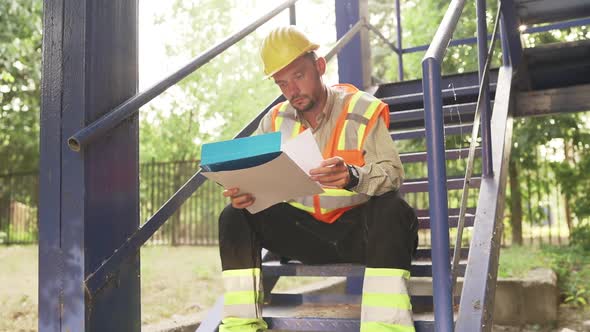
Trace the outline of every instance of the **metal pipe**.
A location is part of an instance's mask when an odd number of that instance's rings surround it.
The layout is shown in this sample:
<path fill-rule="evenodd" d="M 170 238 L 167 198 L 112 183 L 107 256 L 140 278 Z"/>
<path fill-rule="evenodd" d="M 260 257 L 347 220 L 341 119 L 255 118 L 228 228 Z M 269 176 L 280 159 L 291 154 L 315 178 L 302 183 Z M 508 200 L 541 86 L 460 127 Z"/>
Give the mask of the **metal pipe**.
<path fill-rule="evenodd" d="M 491 143 L 491 115 L 489 86 L 488 81 L 484 82 L 483 79 L 486 74 L 483 70 L 486 70 L 485 65 L 487 53 L 487 33 L 486 10 L 486 5 L 485 0 L 476 0 L 477 27 L 478 66 L 479 81 L 482 86 L 481 123 L 482 149 L 482 173 L 484 177 L 489 177 L 493 176 L 492 154 Z"/>
<path fill-rule="evenodd" d="M 390 47 L 390 49 L 394 51 L 395 53 L 399 54 L 401 53 L 399 49 L 382 34 L 376 27 L 369 23 L 367 23 L 366 26 L 369 30 L 373 31 L 380 39 Z"/>
<path fill-rule="evenodd" d="M 424 57 L 424 59 L 430 58 L 438 60 L 439 64 L 442 61 L 444 54 L 455 30 L 459 19 L 464 8 L 465 0 L 453 0 L 449 6 L 435 35 Z"/>
<path fill-rule="evenodd" d="M 325 56 L 326 61 L 330 61 L 332 58 L 334 56 L 351 41 L 360 30 L 362 28 L 366 25 L 363 20 L 359 20 L 347 33 L 340 38 L 329 52 Z"/>
<path fill-rule="evenodd" d="M 290 25 L 296 25 L 296 9 L 295 4 L 294 4 L 290 6 L 289 9 Z"/>
<path fill-rule="evenodd" d="M 428 166 L 429 206 L 431 222 L 432 261 L 434 304 L 435 318 L 435 331 L 452 332 L 454 323 L 453 316 L 451 278 L 449 255 L 449 241 L 448 204 L 443 115 L 442 109 L 441 72 L 441 62 L 464 7 L 465 0 L 453 0 L 448 8 L 428 50 L 422 62 L 426 137 L 428 156 Z"/>
<path fill-rule="evenodd" d="M 398 50 L 402 50 L 402 34 L 401 15 L 401 11 L 400 0 L 396 0 L 395 4 L 396 8 L 396 14 L 397 34 L 397 38 L 396 42 Z M 398 58 L 398 73 L 399 81 L 403 81 L 404 79 L 403 64 L 403 52 L 397 52 Z"/>
<path fill-rule="evenodd" d="M 435 331 L 448 332 L 453 331 L 453 314 L 451 292 L 451 278 L 449 256 L 448 200 L 447 195 L 444 131 L 442 112 L 441 74 L 440 60 L 430 57 L 422 61 L 425 116 L 426 139 L 428 155 L 427 160 L 428 170 L 429 206 L 431 226 L 433 291 L 434 297 Z M 436 56 L 443 53 L 439 51 L 431 53 Z"/>
<path fill-rule="evenodd" d="M 187 76 L 245 37 L 272 18 L 277 15 L 285 9 L 293 5 L 298 0 L 287 0 L 282 4 L 244 28 L 196 57 L 187 64 L 171 75 L 146 90 L 132 97 L 88 126 L 79 131 L 68 139 L 68 144 L 71 150 L 76 151 L 80 151 L 83 146 L 96 139 L 115 127 L 123 121 L 137 112 L 140 107 L 144 105 Z"/>

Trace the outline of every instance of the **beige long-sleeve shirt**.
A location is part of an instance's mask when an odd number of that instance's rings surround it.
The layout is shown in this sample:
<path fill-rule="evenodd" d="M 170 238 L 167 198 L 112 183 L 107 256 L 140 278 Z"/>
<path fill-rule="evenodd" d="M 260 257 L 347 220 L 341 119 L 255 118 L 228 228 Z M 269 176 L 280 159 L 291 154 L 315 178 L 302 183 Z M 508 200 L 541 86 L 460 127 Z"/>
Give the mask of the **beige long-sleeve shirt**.
<path fill-rule="evenodd" d="M 359 182 L 357 186 L 351 189 L 356 192 L 376 196 L 399 188 L 403 182 L 404 172 L 400 158 L 394 143 L 384 122 L 380 119 L 368 134 L 363 147 L 364 153 L 365 165 L 357 168 L 359 172 Z M 344 109 L 345 95 L 343 91 L 328 87 L 328 94 L 326 104 L 322 112 L 316 118 L 318 125 L 312 132 L 319 147 L 322 151 L 331 139 L 333 131 L 336 127 L 339 116 Z M 256 133 L 268 133 L 272 131 L 271 111 L 262 120 Z M 306 128 L 311 128 L 310 124 L 305 120 L 298 110 L 297 118 Z"/>

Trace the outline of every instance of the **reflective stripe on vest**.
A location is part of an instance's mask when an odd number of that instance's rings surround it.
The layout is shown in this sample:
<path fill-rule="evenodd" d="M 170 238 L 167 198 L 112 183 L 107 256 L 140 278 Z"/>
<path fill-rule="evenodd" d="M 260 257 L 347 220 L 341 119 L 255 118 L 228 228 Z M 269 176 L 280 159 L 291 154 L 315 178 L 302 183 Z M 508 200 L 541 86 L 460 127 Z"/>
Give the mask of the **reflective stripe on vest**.
<path fill-rule="evenodd" d="M 362 148 L 370 125 L 375 123 L 382 114 L 384 109 L 382 102 L 374 97 L 349 85 L 342 84 L 334 87 L 346 92 L 346 109 L 342 111 L 330 142 L 323 149 L 324 157 L 327 158 L 339 155 L 349 164 L 364 166 L 364 160 L 362 156 Z M 317 219 L 330 224 L 352 207 L 365 203 L 369 200 L 370 196 L 341 189 L 334 189 L 324 188 L 324 194 L 299 198 L 288 202 L 293 206 L 310 213 Z M 284 102 L 275 106 L 272 112 L 272 130 L 281 132 L 284 141 L 296 136 L 305 129 L 297 119 L 295 108 L 289 107 L 289 102 Z M 384 117 L 388 123 L 388 113 Z M 351 152 L 356 157 L 349 157 Z"/>
<path fill-rule="evenodd" d="M 290 138 L 296 136 L 305 129 L 299 121 L 296 121 L 296 117 L 294 113 L 285 112 L 289 104 L 285 102 L 280 104 L 273 113 L 273 131 L 278 131 L 277 128 L 280 128 L 283 143 Z M 283 120 L 287 119 L 287 121 Z"/>
<path fill-rule="evenodd" d="M 381 101 L 371 96 L 364 92 L 360 91 L 352 96 L 349 103 L 347 115 L 342 128 L 337 147 L 338 150 L 361 150 L 366 131 L 366 127 L 380 105 Z"/>
<path fill-rule="evenodd" d="M 407 281 L 410 276 L 410 272 L 406 270 L 386 268 L 365 268 L 362 300 L 361 319 L 361 332 L 411 332 L 415 331 L 412 315 L 412 308 L 407 288 Z"/>
<path fill-rule="evenodd" d="M 223 283 L 224 287 L 224 299 L 223 318 L 229 317 L 246 318 L 250 319 L 255 318 L 261 318 L 261 307 L 263 300 L 262 286 L 260 277 L 261 273 L 259 268 L 227 270 L 222 272 Z"/>

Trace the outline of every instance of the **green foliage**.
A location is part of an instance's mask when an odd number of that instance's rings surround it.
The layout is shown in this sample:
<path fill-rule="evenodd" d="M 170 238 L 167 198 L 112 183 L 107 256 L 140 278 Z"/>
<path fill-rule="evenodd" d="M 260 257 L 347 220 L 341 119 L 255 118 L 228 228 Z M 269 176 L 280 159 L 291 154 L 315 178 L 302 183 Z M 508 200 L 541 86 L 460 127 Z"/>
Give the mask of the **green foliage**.
<path fill-rule="evenodd" d="M 15 171 L 35 169 L 38 163 L 39 109 L 41 62 L 41 42 L 42 0 L 37 0 L 0 1 L 0 161 L 0 174 Z"/>
<path fill-rule="evenodd" d="M 431 41 L 450 3 L 443 1 L 427 1 L 407 0 L 401 2 L 402 44 L 403 48 L 428 45 Z M 392 50 L 375 35 L 371 33 L 371 48 L 374 74 L 377 78 L 387 81 L 398 81 L 397 56 Z M 442 68 L 443 74 L 450 74 L 477 71 L 477 46 L 473 44 L 450 47 L 446 53 Z M 397 24 L 395 18 L 395 0 L 369 0 L 370 23 L 377 27 L 391 42 L 395 44 Z M 476 37 L 475 2 L 467 2 L 453 37 L 455 39 Z M 404 79 L 420 79 L 422 75 L 421 62 L 425 52 L 404 54 Z M 497 1 L 488 0 L 487 5 L 487 13 L 488 33 L 492 33 L 494 18 L 497 6 Z M 498 66 L 501 58 L 499 43 L 496 43 L 496 47 L 493 66 Z"/>
<path fill-rule="evenodd" d="M 554 247 L 548 246 L 542 248 L 543 255 L 549 260 L 549 266 L 558 274 L 558 284 L 563 296 L 564 302 L 585 306 L 590 298 L 590 294 L 588 291 L 590 288 L 590 251 L 576 245 L 571 245 L 567 247 Z"/>
<path fill-rule="evenodd" d="M 269 80 L 262 80 L 258 50 L 258 45 L 262 37 L 258 31 L 236 44 L 182 81 L 179 85 L 161 97 L 168 101 L 168 105 L 154 103 L 150 104 L 141 112 L 140 153 L 141 161 L 158 160 L 195 160 L 200 156 L 200 145 L 205 142 L 231 138 L 280 93 Z M 171 59 L 187 59 L 196 56 L 241 28 L 234 23 L 238 17 L 248 14 L 256 15 L 251 8 L 241 1 L 233 0 L 195 2 L 176 0 L 173 4 L 172 9 L 163 13 L 154 19 L 155 24 L 167 24 L 173 22 L 180 35 L 166 43 L 166 50 Z"/>
<path fill-rule="evenodd" d="M 571 245 L 576 246 L 582 248 L 586 252 L 590 252 L 590 223 L 586 222 L 586 223 L 576 226 L 571 233 L 570 237 L 570 241 Z"/>

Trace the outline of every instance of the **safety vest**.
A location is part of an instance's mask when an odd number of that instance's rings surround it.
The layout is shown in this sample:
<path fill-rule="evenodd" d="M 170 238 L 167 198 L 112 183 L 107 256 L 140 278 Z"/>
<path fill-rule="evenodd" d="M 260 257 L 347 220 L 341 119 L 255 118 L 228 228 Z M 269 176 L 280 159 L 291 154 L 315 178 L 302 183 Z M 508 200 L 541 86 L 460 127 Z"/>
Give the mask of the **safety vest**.
<path fill-rule="evenodd" d="M 365 165 L 363 150 L 364 143 L 367 135 L 380 118 L 389 126 L 389 113 L 388 106 L 375 97 L 348 84 L 339 84 L 332 87 L 344 93 L 344 105 L 330 139 L 322 149 L 323 158 L 327 159 L 336 156 L 342 157 L 346 163 L 361 167 Z M 369 200 L 370 196 L 342 189 L 324 188 L 323 194 L 298 198 L 288 202 L 293 206 L 308 212 L 321 222 L 332 223 L 340 217 L 344 212 Z M 286 101 L 275 106 L 272 111 L 272 130 L 281 132 L 284 138 L 293 138 L 306 129 L 296 117 L 296 110 Z"/>

